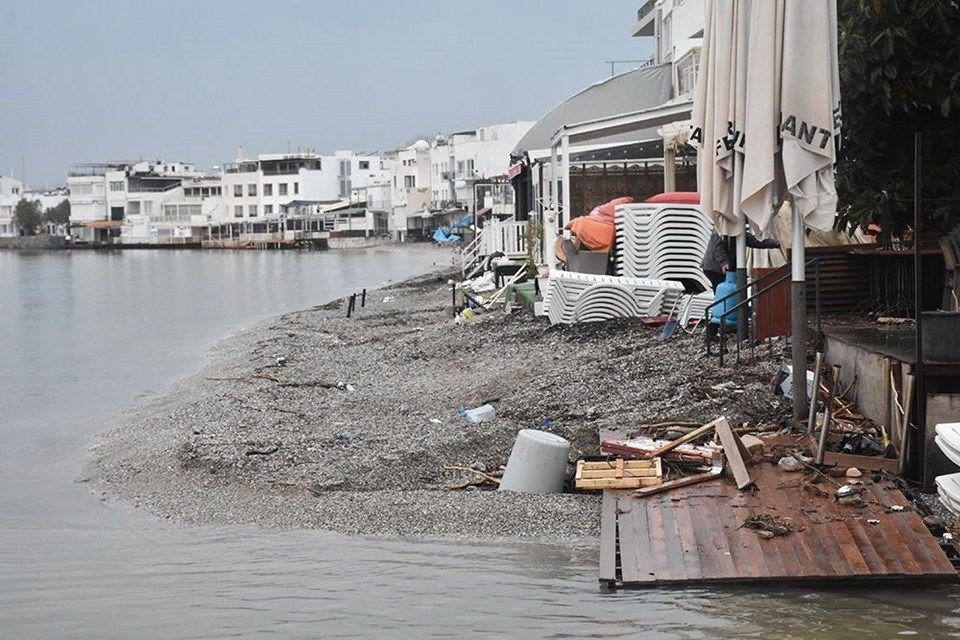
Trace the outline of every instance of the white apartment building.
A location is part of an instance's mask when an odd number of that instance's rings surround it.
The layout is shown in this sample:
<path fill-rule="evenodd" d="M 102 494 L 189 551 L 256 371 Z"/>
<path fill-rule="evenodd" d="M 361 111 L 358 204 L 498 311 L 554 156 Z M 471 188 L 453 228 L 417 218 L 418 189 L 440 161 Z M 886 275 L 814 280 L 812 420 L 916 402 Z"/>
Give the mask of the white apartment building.
<path fill-rule="evenodd" d="M 236 162 L 223 166 L 221 175 L 223 203 L 213 221 L 220 224 L 275 219 L 292 207 L 300 209 L 307 205 L 321 206 L 350 198 L 353 190 L 388 181 L 389 175 L 383 168 L 379 156 L 370 154 L 356 154 L 350 151 L 336 151 L 333 155 L 321 156 L 312 151 L 281 154 L 261 154 L 255 159 L 242 158 L 242 149 Z"/>
<path fill-rule="evenodd" d="M 0 237 L 13 237 L 19 234 L 14 222 L 14 211 L 17 203 L 24 195 L 24 186 L 22 182 L 11 177 L 0 175 Z"/>
<path fill-rule="evenodd" d="M 390 179 L 393 214 L 393 223 L 395 239 L 402 241 L 407 239 L 411 231 L 416 232 L 424 228 L 424 217 L 429 215 L 429 206 L 431 198 L 431 160 L 432 156 L 431 145 L 426 141 L 421 139 L 406 147 L 389 153 L 389 168 L 392 174 Z"/>
<path fill-rule="evenodd" d="M 170 199 L 182 198 L 182 192 L 178 191 L 182 181 L 200 175 L 193 164 L 158 160 L 151 161 L 82 164 L 75 167 L 69 174 L 67 183 L 71 208 L 71 234 L 75 241 L 107 241 L 120 238 L 125 221 L 131 230 L 143 221 L 141 217 L 162 216 L 163 206 Z M 134 216 L 127 222 L 127 214 Z"/>
<path fill-rule="evenodd" d="M 655 39 L 654 64 L 671 63 L 673 67 L 673 99 L 686 99 L 690 97 L 695 88 L 700 56 L 705 18 L 705 0 L 647 0 L 637 12 L 637 21 L 631 30 L 634 37 L 651 37 Z"/>

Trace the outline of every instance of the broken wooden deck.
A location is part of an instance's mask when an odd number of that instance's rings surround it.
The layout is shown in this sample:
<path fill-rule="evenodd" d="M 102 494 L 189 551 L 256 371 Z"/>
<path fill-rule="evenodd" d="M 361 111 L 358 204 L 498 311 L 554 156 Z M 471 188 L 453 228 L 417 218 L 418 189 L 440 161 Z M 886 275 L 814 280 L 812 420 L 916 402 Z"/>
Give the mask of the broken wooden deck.
<path fill-rule="evenodd" d="M 909 502 L 890 481 L 870 484 L 864 494 L 865 508 L 849 507 L 799 488 L 800 474 L 781 473 L 774 464 L 762 463 L 749 469 L 756 483 L 756 491 L 738 491 L 732 480 L 726 477 L 644 498 L 635 497 L 632 491 L 606 490 L 603 497 L 600 567 L 600 580 L 611 586 L 638 587 L 749 582 L 808 583 L 898 579 L 925 581 L 957 580 L 957 571 L 917 513 L 909 509 Z M 786 518 L 802 530 L 766 540 L 741 525 L 750 514 L 769 514 Z M 903 512 L 889 512 L 891 505 L 908 506 Z"/>

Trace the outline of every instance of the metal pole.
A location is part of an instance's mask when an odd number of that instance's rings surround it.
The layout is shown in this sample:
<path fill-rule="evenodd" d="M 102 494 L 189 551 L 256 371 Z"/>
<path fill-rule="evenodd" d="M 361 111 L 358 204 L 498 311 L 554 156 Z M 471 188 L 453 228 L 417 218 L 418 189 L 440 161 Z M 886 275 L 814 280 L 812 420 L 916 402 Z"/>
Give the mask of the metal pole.
<path fill-rule="evenodd" d="M 796 205 L 792 203 L 792 216 L 793 222 L 791 252 L 792 272 L 791 276 L 792 306 L 792 389 L 793 415 L 797 422 L 802 421 L 808 408 L 806 384 L 806 303 L 804 222 Z"/>
<path fill-rule="evenodd" d="M 738 343 L 742 343 L 748 339 L 748 313 L 747 306 L 744 302 L 747 296 L 746 286 L 747 282 L 746 255 L 746 229 L 741 227 L 741 232 L 736 238 L 736 273 L 737 287 L 739 291 L 736 302 L 740 305 L 737 312 L 737 335 Z"/>
<path fill-rule="evenodd" d="M 823 361 L 823 356 L 822 352 L 817 352 L 815 358 L 813 392 L 810 401 L 810 405 L 807 429 L 807 434 L 812 434 L 815 423 L 818 395 L 822 369 Z"/>
<path fill-rule="evenodd" d="M 908 373 L 904 385 L 903 419 L 902 423 L 898 449 L 898 474 L 902 475 L 906 467 L 906 455 L 908 443 L 908 434 L 912 409 L 916 377 Z"/>
<path fill-rule="evenodd" d="M 569 136 L 565 135 L 562 138 L 562 155 L 563 171 L 562 175 L 563 181 L 563 205 L 562 214 L 558 215 L 558 225 L 561 229 L 565 223 L 572 219 L 572 196 L 570 184 L 570 164 L 569 141 Z"/>
<path fill-rule="evenodd" d="M 546 262 L 551 270 L 556 266 L 555 246 L 558 227 L 557 222 L 559 214 L 559 167 L 557 147 L 554 143 L 551 147 L 550 181 L 550 207 L 544 221 Z"/>
<path fill-rule="evenodd" d="M 824 418 L 819 437 L 817 454 L 815 462 L 819 465 L 823 465 L 829 427 L 832 417 L 833 405 L 839 384 L 841 366 L 837 365 L 833 365 L 832 370 L 833 379 L 827 403 L 824 410 Z"/>
<path fill-rule="evenodd" d="M 922 191 L 921 181 L 922 177 L 921 165 L 922 135 L 919 131 L 915 134 L 914 187 L 914 210 L 913 214 L 914 242 L 914 281 L 915 345 L 916 363 L 914 368 L 915 384 L 915 394 L 917 398 L 917 423 L 921 431 L 921 437 L 917 439 L 917 453 L 920 460 L 921 480 L 926 486 L 926 467 L 924 463 L 926 430 L 926 400 L 924 378 L 923 330 L 922 313 L 922 262 L 921 249 L 922 227 L 921 223 Z"/>
<path fill-rule="evenodd" d="M 364 288 L 362 291 L 361 303 L 361 307 L 365 307 L 365 302 L 367 290 Z"/>

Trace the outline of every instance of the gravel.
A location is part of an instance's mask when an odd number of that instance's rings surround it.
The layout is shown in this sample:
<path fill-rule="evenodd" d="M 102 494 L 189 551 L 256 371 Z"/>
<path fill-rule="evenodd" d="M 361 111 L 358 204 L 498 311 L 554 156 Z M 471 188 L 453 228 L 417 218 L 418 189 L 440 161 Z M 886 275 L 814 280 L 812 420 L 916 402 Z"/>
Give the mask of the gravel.
<path fill-rule="evenodd" d="M 347 533 L 564 540 L 598 537 L 600 496 L 594 494 L 530 495 L 474 489 L 457 491 L 447 488 L 466 477 L 442 467 L 452 465 L 495 470 L 505 463 L 519 428 L 550 430 L 572 441 L 572 458 L 598 453 L 598 430 L 668 420 L 707 421 L 723 413 L 735 423 L 772 424 L 788 409 L 785 400 L 771 394 L 769 380 L 778 368 L 771 359 L 752 366 L 718 368 L 715 358 L 704 360 L 701 340 L 685 337 L 661 344 L 658 331 L 633 320 L 561 328 L 524 313 L 489 312 L 461 325 L 451 321 L 449 305 L 449 273 L 435 273 L 368 293 L 367 304 L 347 320 L 344 300 L 285 315 L 247 329 L 221 342 L 206 368 L 131 411 L 95 445 L 90 484 L 104 495 L 182 522 L 320 528 Z M 497 407 L 497 418 L 485 423 L 462 422 L 457 411 L 487 402 Z"/>

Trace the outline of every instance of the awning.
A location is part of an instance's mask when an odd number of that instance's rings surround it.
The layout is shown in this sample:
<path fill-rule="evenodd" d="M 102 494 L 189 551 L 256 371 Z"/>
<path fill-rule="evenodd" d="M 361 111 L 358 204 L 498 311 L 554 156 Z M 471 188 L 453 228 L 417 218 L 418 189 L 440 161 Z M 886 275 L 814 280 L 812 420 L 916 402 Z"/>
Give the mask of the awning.
<path fill-rule="evenodd" d="M 123 221 L 115 220 L 99 220 L 97 221 L 92 221 L 83 223 L 83 226 L 87 228 L 97 229 L 108 228 L 118 228 L 123 225 Z"/>
<path fill-rule="evenodd" d="M 549 149 L 555 133 L 562 127 L 571 123 L 583 122 L 661 105 L 671 98 L 672 67 L 669 63 L 645 67 L 614 76 L 592 85 L 564 101 L 540 119 L 517 144 L 511 153 L 516 157 L 537 150 Z M 634 130 L 626 133 L 612 132 L 596 142 L 615 143 L 658 138 L 657 131 L 653 130 L 640 136 Z"/>

